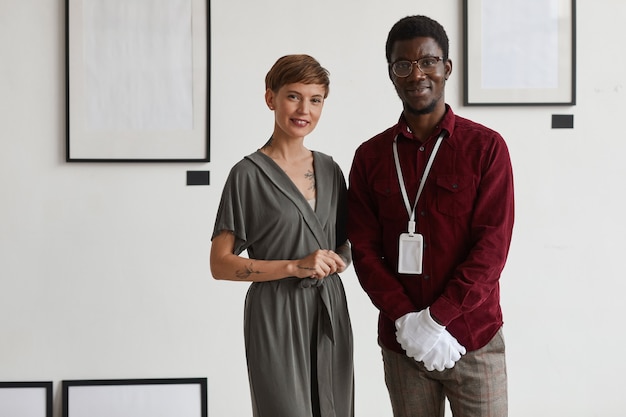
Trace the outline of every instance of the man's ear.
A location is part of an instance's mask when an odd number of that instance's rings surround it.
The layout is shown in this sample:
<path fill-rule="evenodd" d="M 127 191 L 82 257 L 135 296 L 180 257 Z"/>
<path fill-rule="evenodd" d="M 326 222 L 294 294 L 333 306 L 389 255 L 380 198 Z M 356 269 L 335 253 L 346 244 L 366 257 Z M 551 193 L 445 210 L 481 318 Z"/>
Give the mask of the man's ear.
<path fill-rule="evenodd" d="M 452 72 L 453 65 L 452 60 L 449 59 L 445 62 L 444 66 L 445 70 L 445 79 L 447 80 L 450 76 Z"/>

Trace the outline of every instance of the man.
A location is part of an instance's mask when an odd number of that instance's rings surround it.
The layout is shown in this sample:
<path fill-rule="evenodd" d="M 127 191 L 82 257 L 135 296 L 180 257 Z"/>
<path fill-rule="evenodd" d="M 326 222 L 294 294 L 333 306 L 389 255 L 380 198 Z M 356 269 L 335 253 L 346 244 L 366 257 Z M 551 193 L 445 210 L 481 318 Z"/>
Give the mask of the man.
<path fill-rule="evenodd" d="M 389 32 L 386 47 L 389 76 L 403 104 L 403 111 L 397 124 L 362 144 L 356 152 L 349 178 L 349 238 L 353 245 L 353 261 L 360 283 L 380 312 L 378 329 L 386 380 L 395 417 L 443 416 L 446 396 L 454 416 L 479 416 L 502 417 L 507 415 L 507 383 L 499 288 L 499 279 L 507 257 L 513 226 L 514 210 L 512 170 L 507 145 L 497 132 L 455 115 L 444 99 L 445 84 L 452 71 L 447 34 L 439 23 L 425 16 L 409 16 L 398 21 Z"/>

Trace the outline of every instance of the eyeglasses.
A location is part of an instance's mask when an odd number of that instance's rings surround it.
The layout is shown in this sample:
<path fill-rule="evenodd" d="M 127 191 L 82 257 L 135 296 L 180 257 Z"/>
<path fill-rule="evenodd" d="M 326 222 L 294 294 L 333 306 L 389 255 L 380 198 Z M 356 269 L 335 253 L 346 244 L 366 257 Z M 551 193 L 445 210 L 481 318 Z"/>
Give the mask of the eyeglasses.
<path fill-rule="evenodd" d="M 444 57 L 429 56 L 413 61 L 403 60 L 392 63 L 391 66 L 392 72 L 398 77 L 408 77 L 412 72 L 413 68 L 413 64 L 417 64 L 420 71 L 425 74 L 429 74 L 436 71 L 438 62 L 442 61 Z"/>

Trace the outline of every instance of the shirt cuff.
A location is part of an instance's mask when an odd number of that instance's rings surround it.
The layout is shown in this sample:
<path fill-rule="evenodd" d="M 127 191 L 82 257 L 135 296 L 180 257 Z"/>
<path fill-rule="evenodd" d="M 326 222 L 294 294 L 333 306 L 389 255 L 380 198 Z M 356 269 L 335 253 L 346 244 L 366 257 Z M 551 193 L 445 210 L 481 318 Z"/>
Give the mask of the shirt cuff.
<path fill-rule="evenodd" d="M 461 316 L 461 312 L 456 305 L 450 303 L 447 299 L 443 298 L 438 298 L 430 307 L 430 311 L 432 316 L 436 317 L 437 319 L 442 325 L 447 326 L 455 319 Z"/>

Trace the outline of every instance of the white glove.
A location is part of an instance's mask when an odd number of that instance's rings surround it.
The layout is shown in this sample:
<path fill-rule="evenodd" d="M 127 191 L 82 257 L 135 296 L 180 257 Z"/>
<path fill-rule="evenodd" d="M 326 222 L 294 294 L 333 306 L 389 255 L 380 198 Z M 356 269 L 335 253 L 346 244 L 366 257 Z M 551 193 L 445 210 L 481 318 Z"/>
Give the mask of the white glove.
<path fill-rule="evenodd" d="M 428 308 L 418 312 L 412 312 L 406 314 L 395 321 L 396 330 L 396 338 L 398 342 L 406 352 L 407 356 L 412 357 L 417 361 L 422 361 L 427 353 L 430 352 L 437 343 L 442 334 L 445 330 L 445 326 L 440 325 L 433 320 L 431 316 Z"/>
<path fill-rule="evenodd" d="M 434 370 L 441 371 L 453 368 L 455 364 L 466 352 L 465 347 L 460 344 L 455 337 L 450 334 L 447 330 L 444 330 L 435 346 L 423 357 L 423 362 L 426 368 L 429 372 Z"/>

